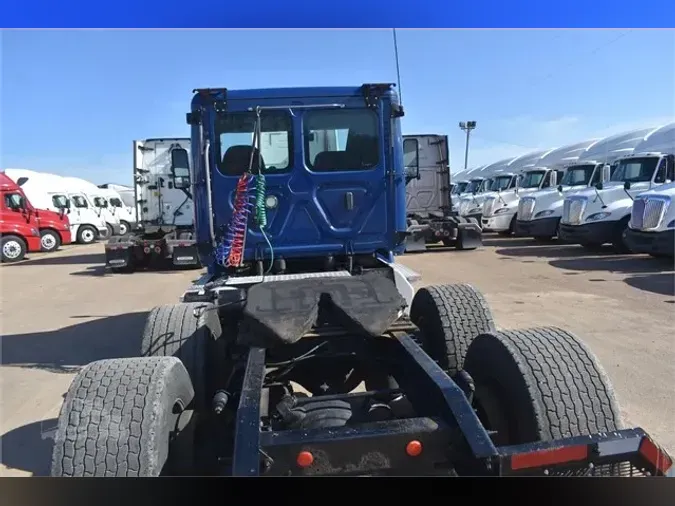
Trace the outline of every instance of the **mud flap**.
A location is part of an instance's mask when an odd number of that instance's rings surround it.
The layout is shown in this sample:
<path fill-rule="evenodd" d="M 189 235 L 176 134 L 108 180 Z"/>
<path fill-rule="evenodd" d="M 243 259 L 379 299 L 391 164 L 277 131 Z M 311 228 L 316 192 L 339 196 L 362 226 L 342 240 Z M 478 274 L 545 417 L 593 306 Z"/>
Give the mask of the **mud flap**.
<path fill-rule="evenodd" d="M 174 266 L 190 266 L 201 267 L 201 266 L 196 245 L 189 246 L 177 246 L 173 247 L 172 257 L 172 262 Z"/>
<path fill-rule="evenodd" d="M 133 264 L 132 249 L 132 244 L 125 241 L 120 241 L 118 237 L 114 237 L 105 245 L 105 252 L 106 266 L 115 269 L 129 268 Z"/>
<path fill-rule="evenodd" d="M 456 249 L 461 250 L 473 250 L 483 245 L 482 240 L 482 229 L 473 221 L 471 220 L 466 223 L 458 223 L 458 234 L 456 244 Z"/>
<path fill-rule="evenodd" d="M 426 251 L 426 244 L 428 225 L 421 225 L 414 221 L 407 229 L 407 236 L 405 240 L 405 252 L 415 252 Z"/>

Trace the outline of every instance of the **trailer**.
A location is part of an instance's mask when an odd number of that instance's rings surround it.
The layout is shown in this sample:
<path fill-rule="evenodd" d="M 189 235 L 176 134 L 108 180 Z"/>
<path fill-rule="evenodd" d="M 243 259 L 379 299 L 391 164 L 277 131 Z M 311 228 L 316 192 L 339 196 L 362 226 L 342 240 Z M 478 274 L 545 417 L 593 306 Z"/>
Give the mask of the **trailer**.
<path fill-rule="evenodd" d="M 426 251 L 427 245 L 442 242 L 444 246 L 453 247 L 459 250 L 472 250 L 482 245 L 480 238 L 480 227 L 478 222 L 460 217 L 452 209 L 452 198 L 450 188 L 450 178 L 448 140 L 447 135 L 403 135 L 403 142 L 406 171 L 406 214 L 408 227 L 405 248 L 406 252 Z"/>
<path fill-rule="evenodd" d="M 190 138 L 153 138 L 133 141 L 133 161 L 135 213 L 129 210 L 127 219 L 137 220 L 126 235 L 111 238 L 105 246 L 106 264 L 114 272 L 131 272 L 138 268 L 161 268 L 167 266 L 201 268 L 194 237 L 194 219 L 191 174 L 189 160 Z M 106 187 L 105 192 L 113 190 Z M 120 195 L 120 203 L 124 205 Z"/>
<path fill-rule="evenodd" d="M 192 130 L 195 232 L 206 275 L 183 293 L 181 302 L 152 309 L 138 345 L 138 357 L 93 361 L 76 375 L 65 397 L 56 430 L 51 473 L 55 476 L 160 476 L 165 474 L 251 476 L 394 475 L 491 476 L 522 475 L 667 475 L 673 460 L 642 428 L 624 428 L 611 384 L 599 363 L 580 339 L 557 327 L 498 331 L 485 298 L 471 285 L 434 285 L 415 291 L 410 281 L 416 276 L 394 260 L 404 248 L 407 228 L 404 155 L 399 123 L 403 111 L 392 84 L 365 84 L 361 86 L 248 90 L 196 89 L 187 118 Z M 261 133 L 274 133 L 287 140 L 287 157 L 268 164 Z M 342 132 L 336 149 L 303 150 L 316 131 Z M 251 145 L 241 143 L 242 134 L 255 134 Z"/>
<path fill-rule="evenodd" d="M 632 153 L 616 160 L 616 167 L 609 180 L 599 182 L 595 186 L 568 196 L 564 199 L 559 234 L 559 238 L 564 242 L 580 245 L 589 250 L 595 250 L 606 244 L 611 244 L 615 252 L 628 254 L 632 252 L 626 239 L 634 201 L 640 194 L 675 181 L 675 122 L 654 129 L 645 136 L 642 141 L 635 145 Z"/>

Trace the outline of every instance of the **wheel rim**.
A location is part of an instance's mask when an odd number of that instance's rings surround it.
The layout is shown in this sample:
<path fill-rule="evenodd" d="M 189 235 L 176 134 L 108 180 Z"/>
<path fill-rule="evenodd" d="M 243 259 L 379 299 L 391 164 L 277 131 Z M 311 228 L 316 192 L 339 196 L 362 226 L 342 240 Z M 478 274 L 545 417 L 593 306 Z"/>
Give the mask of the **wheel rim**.
<path fill-rule="evenodd" d="M 55 249 L 56 245 L 56 239 L 53 234 L 49 233 L 50 234 L 46 234 L 41 237 L 41 243 L 43 248 L 47 250 Z"/>
<path fill-rule="evenodd" d="M 82 232 L 82 240 L 87 243 L 93 241 L 94 237 L 94 235 L 92 231 L 88 229 L 87 229 Z"/>
<path fill-rule="evenodd" d="M 3 255 L 7 258 L 13 260 L 19 258 L 22 250 L 21 246 L 18 242 L 14 240 L 10 240 L 3 244 Z"/>
<path fill-rule="evenodd" d="M 120 235 L 126 235 L 126 234 L 128 230 L 126 224 L 122 223 L 120 223 Z"/>

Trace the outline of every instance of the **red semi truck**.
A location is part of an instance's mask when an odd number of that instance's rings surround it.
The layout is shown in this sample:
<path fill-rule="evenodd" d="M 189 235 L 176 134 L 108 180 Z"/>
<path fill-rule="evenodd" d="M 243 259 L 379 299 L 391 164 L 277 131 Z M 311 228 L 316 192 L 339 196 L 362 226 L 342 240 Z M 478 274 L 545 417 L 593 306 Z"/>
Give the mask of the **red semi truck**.
<path fill-rule="evenodd" d="M 27 252 L 51 252 L 57 250 L 62 244 L 70 244 L 72 240 L 71 236 L 69 219 L 66 213 L 67 201 L 60 213 L 34 208 L 20 187 L 3 172 L 0 172 L 0 223 L 1 259 L 4 264 L 22 260 Z"/>

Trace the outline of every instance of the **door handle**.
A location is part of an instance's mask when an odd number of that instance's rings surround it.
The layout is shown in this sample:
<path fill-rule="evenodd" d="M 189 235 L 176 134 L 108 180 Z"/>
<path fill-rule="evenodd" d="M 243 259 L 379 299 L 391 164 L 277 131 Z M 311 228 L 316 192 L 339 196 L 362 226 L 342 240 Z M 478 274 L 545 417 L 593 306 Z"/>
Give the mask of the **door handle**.
<path fill-rule="evenodd" d="M 353 210 L 354 206 L 354 199 L 353 192 L 347 192 L 345 195 L 345 205 L 346 209 L 350 211 Z"/>

